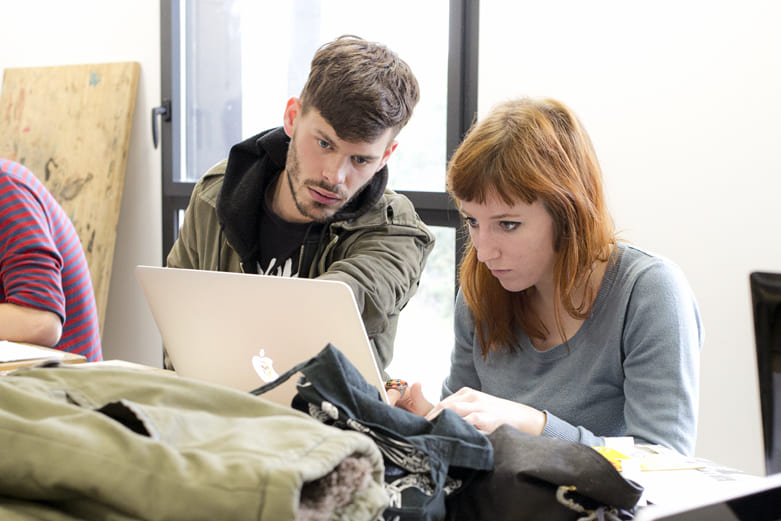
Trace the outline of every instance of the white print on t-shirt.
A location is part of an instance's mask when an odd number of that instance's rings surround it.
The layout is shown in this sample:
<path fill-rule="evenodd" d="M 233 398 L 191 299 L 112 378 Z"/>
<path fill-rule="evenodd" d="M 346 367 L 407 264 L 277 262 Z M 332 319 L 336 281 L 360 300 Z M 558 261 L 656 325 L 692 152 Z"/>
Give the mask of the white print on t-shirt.
<path fill-rule="evenodd" d="M 258 262 L 258 270 L 260 274 L 287 277 L 298 277 L 298 273 L 292 273 L 292 260 L 290 257 L 285 261 L 284 266 L 276 266 L 276 258 L 271 258 L 268 268 L 264 270 Z"/>

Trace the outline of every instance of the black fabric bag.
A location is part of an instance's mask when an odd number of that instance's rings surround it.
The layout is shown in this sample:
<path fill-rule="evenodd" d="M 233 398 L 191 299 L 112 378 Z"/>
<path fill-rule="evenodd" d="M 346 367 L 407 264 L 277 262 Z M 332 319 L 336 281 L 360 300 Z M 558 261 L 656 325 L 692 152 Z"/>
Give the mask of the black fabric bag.
<path fill-rule="evenodd" d="M 383 402 L 377 389 L 367 383 L 360 373 L 338 349 L 329 343 L 318 355 L 289 370 L 273 382 L 254 390 L 253 394 L 260 395 L 282 383 L 300 370 L 302 374 L 292 406 L 327 424 L 344 429 L 362 432 L 373 439 L 383 455 L 385 467 L 385 488 L 391 499 L 391 503 L 382 516 L 388 521 L 432 521 L 446 519 L 446 497 L 467 485 L 478 472 L 493 469 L 493 450 L 491 441 L 452 411 L 446 410 L 432 421 Z"/>
<path fill-rule="evenodd" d="M 495 467 L 493 471 L 482 473 L 457 493 L 448 498 L 448 521 L 507 520 L 519 521 L 622 520 L 633 518 L 636 506 L 644 489 L 635 482 L 625 479 L 606 458 L 590 447 L 582 444 L 528 434 L 504 424 L 488 436 L 494 448 Z"/>

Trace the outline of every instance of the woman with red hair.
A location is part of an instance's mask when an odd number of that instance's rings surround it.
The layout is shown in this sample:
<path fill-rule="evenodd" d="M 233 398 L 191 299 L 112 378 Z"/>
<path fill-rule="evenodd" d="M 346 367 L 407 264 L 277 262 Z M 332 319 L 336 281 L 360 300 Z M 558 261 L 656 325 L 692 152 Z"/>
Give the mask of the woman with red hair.
<path fill-rule="evenodd" d="M 450 372 L 443 385 L 441 402 L 434 406 L 424 400 L 418 384 L 413 384 L 397 405 L 431 417 L 448 408 L 487 433 L 506 423 L 528 433 L 603 446 L 607 437 L 633 436 L 638 443 L 662 444 L 685 454 L 693 453 L 696 435 L 700 352 L 704 334 L 695 298 L 681 270 L 668 260 L 617 240 L 603 191 L 601 170 L 591 140 L 571 109 L 552 99 L 525 98 L 500 104 L 470 130 L 448 165 L 447 186 L 465 220 L 470 240 L 460 268 L 460 283 L 455 312 L 455 341 Z"/>

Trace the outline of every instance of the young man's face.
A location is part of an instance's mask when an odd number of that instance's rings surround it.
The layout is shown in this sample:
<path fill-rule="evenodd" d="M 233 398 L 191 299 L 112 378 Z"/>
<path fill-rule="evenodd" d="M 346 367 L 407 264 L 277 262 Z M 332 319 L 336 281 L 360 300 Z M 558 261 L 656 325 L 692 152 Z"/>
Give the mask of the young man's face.
<path fill-rule="evenodd" d="M 317 110 L 312 109 L 302 115 L 300 99 L 292 98 L 288 103 L 285 113 L 284 128 L 291 140 L 285 169 L 276 188 L 272 207 L 279 216 L 289 222 L 325 221 L 331 217 L 358 193 L 387 162 L 397 144 L 392 138 L 392 129 L 388 129 L 377 139 L 371 143 L 342 141 Z"/>

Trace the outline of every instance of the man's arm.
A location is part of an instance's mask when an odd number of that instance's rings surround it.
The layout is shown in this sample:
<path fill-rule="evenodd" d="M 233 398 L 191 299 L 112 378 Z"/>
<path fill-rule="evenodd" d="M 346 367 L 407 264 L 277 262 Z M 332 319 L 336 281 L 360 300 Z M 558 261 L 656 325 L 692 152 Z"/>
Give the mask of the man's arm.
<path fill-rule="evenodd" d="M 434 245 L 434 235 L 419 219 L 411 202 L 403 196 L 386 192 L 384 213 L 393 216 L 383 225 L 374 224 L 363 228 L 350 223 L 357 231 L 345 233 L 341 243 L 336 246 L 336 253 L 330 257 L 335 259 L 324 273 L 317 274 L 317 278 L 343 281 L 351 287 L 362 316 L 367 333 L 374 345 L 382 371 L 391 362 L 398 315 L 416 291 L 428 256 Z"/>
<path fill-rule="evenodd" d="M 51 347 L 59 343 L 65 318 L 66 306 L 62 283 L 63 259 L 55 243 L 49 218 L 41 201 L 32 188 L 20 181 L 4 175 L 1 182 L 4 208 L 9 210 L 2 215 L 2 230 L 0 234 L 0 316 L 0 338 L 13 341 L 26 342 Z"/>
<path fill-rule="evenodd" d="M 62 333 L 62 323 L 58 315 L 50 311 L 27 307 L 9 303 L 0 303 L 0 338 L 11 341 L 29 343 L 47 347 L 54 347 L 58 342 Z"/>
<path fill-rule="evenodd" d="M 166 266 L 176 268 L 216 270 L 219 266 L 221 270 L 233 271 L 227 266 L 220 266 L 218 245 L 221 240 L 220 231 L 221 227 L 215 210 L 216 200 L 220 190 L 224 161 L 211 169 L 197 182 L 193 190 L 176 240 L 166 259 Z"/>
<path fill-rule="evenodd" d="M 170 251 L 168 253 L 166 261 L 166 266 L 175 268 L 196 269 L 201 269 L 196 248 L 192 245 L 195 245 L 196 223 L 197 185 L 191 196 L 190 202 L 185 211 L 185 215 L 176 240 Z"/>

